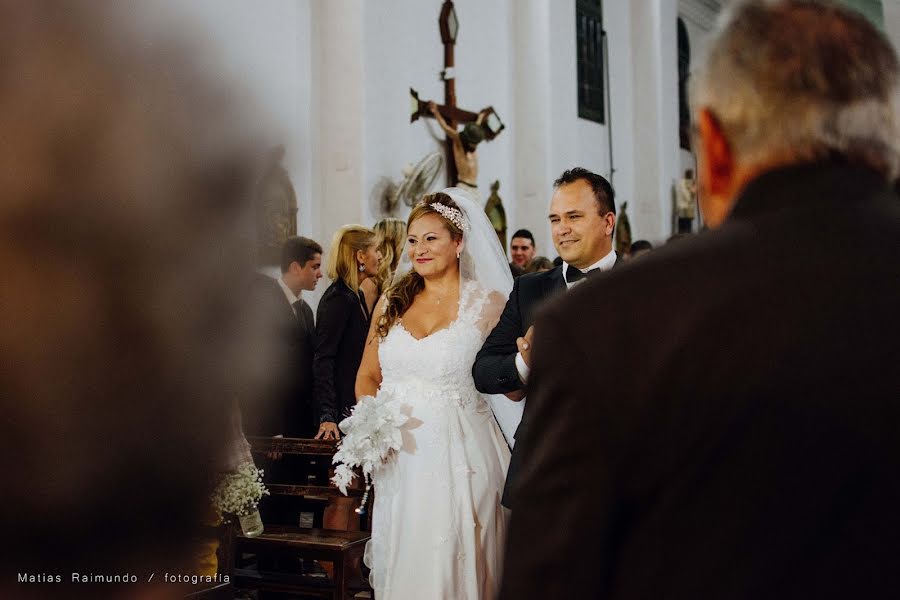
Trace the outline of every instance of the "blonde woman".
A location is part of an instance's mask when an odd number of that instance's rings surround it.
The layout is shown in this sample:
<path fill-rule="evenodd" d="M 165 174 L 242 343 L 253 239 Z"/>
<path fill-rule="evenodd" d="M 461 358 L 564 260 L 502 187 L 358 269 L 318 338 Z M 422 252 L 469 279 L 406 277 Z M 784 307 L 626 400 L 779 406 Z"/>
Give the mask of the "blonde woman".
<path fill-rule="evenodd" d="M 316 439 L 340 439 L 337 424 L 355 403 L 354 382 L 361 359 L 371 316 L 359 285 L 367 279 L 376 276 L 381 258 L 375 233 L 371 229 L 358 225 L 346 225 L 335 233 L 328 257 L 327 275 L 333 282 L 324 293 L 318 305 L 316 323 L 316 342 L 313 366 L 315 395 L 320 423 Z"/>
<path fill-rule="evenodd" d="M 378 248 L 382 255 L 382 259 L 377 275 L 362 282 L 360 286 L 364 293 L 370 313 L 377 299 L 390 284 L 402 256 L 403 248 L 406 241 L 406 224 L 403 220 L 395 218 L 387 218 L 375 224 L 374 230 L 378 238 Z"/>

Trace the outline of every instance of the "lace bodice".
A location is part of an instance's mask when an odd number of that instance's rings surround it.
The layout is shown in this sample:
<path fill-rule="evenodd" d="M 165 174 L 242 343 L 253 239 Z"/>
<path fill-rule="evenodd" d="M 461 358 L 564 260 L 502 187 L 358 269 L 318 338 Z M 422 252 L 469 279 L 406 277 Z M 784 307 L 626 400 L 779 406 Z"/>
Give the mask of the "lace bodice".
<path fill-rule="evenodd" d="M 415 338 L 404 326 L 401 319 L 397 321 L 379 346 L 379 359 L 382 372 L 382 391 L 395 392 L 399 385 L 403 396 L 415 391 L 435 401 L 460 404 L 467 404 L 479 400 L 480 396 L 475 390 L 471 372 L 475 357 L 485 338 L 487 326 L 492 325 L 490 316 L 494 311 L 490 304 L 487 292 L 477 287 L 474 282 L 466 282 L 461 290 L 458 317 L 448 326 L 420 339 Z"/>

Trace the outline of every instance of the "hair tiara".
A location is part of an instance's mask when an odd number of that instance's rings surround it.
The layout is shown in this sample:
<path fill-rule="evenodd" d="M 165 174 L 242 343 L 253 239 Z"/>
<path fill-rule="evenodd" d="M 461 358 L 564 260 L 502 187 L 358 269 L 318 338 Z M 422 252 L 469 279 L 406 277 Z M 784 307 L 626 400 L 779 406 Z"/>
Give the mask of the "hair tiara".
<path fill-rule="evenodd" d="M 450 207 L 439 202 L 434 202 L 428 205 L 447 220 L 451 222 L 463 231 L 469 231 L 470 228 L 468 222 L 462 212 L 458 208 Z"/>

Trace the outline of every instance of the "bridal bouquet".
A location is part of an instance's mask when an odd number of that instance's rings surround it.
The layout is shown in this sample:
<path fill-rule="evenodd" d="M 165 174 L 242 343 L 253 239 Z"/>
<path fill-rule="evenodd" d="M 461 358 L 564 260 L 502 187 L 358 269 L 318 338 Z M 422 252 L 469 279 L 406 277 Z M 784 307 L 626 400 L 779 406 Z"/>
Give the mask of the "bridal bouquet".
<path fill-rule="evenodd" d="M 225 520 L 225 514 L 232 514 L 242 518 L 257 512 L 257 505 L 262 496 L 270 494 L 262 480 L 263 471 L 250 462 L 240 465 L 236 471 L 223 475 L 212 496 L 213 506 L 220 522 Z"/>
<path fill-rule="evenodd" d="M 362 502 L 364 507 L 370 486 L 371 476 L 375 468 L 385 461 L 393 451 L 399 450 L 402 445 L 401 426 L 407 422 L 408 416 L 402 413 L 399 402 L 377 400 L 370 396 L 362 396 L 353 409 L 351 415 L 340 422 L 339 427 L 345 433 L 332 462 L 337 465 L 332 482 L 346 495 L 348 486 L 355 477 L 353 467 L 360 467 L 366 479 L 366 493 Z"/>

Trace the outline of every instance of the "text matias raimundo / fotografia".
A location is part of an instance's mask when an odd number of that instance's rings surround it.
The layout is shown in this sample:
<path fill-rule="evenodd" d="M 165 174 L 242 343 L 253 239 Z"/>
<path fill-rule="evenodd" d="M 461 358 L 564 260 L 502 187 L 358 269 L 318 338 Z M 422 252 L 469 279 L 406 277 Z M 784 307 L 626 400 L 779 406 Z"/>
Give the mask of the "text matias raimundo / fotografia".
<path fill-rule="evenodd" d="M 164 573 L 159 579 L 153 574 L 142 577 L 131 573 L 109 574 L 85 573 L 71 573 L 70 577 L 64 579 L 63 575 L 46 573 L 17 573 L 17 583 L 36 584 L 69 583 L 132 583 L 160 581 L 166 583 L 184 583 L 193 585 L 211 583 L 230 583 L 230 576 L 225 574 L 205 575 L 180 574 Z"/>

